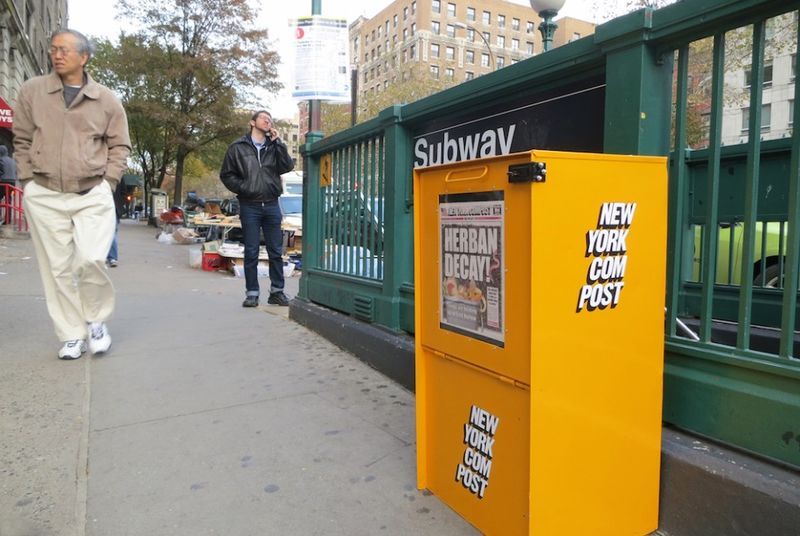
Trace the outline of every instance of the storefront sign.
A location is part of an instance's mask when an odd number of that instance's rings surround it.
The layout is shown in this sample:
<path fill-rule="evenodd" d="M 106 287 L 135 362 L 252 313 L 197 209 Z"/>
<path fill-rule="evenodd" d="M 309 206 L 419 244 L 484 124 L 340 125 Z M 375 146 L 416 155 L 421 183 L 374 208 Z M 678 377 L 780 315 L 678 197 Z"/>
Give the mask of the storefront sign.
<path fill-rule="evenodd" d="M 11 129 L 13 126 L 13 112 L 11 108 L 4 99 L 0 96 L 0 128 L 4 128 Z"/>
<path fill-rule="evenodd" d="M 503 347 L 504 343 L 504 305 L 505 301 L 503 280 L 504 268 L 504 203 L 502 191 L 463 194 L 439 195 L 440 246 L 440 327 Z"/>

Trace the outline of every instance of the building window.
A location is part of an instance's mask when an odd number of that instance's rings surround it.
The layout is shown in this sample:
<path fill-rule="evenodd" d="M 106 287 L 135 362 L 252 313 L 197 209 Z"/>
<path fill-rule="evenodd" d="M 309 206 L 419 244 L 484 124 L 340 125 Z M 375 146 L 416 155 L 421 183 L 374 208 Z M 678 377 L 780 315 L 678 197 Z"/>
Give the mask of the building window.
<path fill-rule="evenodd" d="M 368 82 L 369 78 L 369 72 L 366 70 L 365 69 L 363 78 L 365 83 Z"/>
<path fill-rule="evenodd" d="M 452 80 L 454 77 L 454 69 L 452 68 L 446 68 L 446 75 L 447 79 Z"/>
<path fill-rule="evenodd" d="M 382 31 L 382 26 L 378 26 L 377 29 L 377 38 L 379 39 L 381 37 Z"/>
<path fill-rule="evenodd" d="M 432 21 L 432 32 L 437 35 L 441 34 L 440 33 L 440 23 L 437 21 Z"/>
<path fill-rule="evenodd" d="M 497 46 L 501 48 L 504 48 L 505 46 L 505 37 L 501 35 L 498 35 L 497 38 Z"/>
<path fill-rule="evenodd" d="M 435 65 L 431 65 L 430 67 L 430 71 L 434 79 L 439 79 L 439 67 Z"/>
<path fill-rule="evenodd" d="M 491 34 L 488 32 L 482 32 L 483 37 L 486 43 L 490 43 L 491 41 Z"/>
<path fill-rule="evenodd" d="M 405 28 L 403 30 L 403 38 L 404 40 L 408 38 L 408 30 L 409 29 Z"/>
<path fill-rule="evenodd" d="M 491 23 L 491 13 L 488 11 L 483 11 L 483 16 L 482 20 L 484 25 L 490 25 Z"/>
<path fill-rule="evenodd" d="M 448 9 L 447 7 L 448 15 L 448 16 L 453 17 L 457 16 L 456 15 L 456 4 L 454 3 L 448 3 Z"/>
<path fill-rule="evenodd" d="M 532 42 L 526 42 L 526 50 L 527 54 L 532 55 L 534 54 L 534 43 Z"/>
<path fill-rule="evenodd" d="M 411 6 L 412 14 L 415 14 L 416 12 L 416 0 L 413 0 Z"/>
<path fill-rule="evenodd" d="M 467 20 L 470 21 L 475 21 L 476 19 L 476 13 L 475 8 L 471 7 L 467 7 Z"/>
<path fill-rule="evenodd" d="M 369 53 L 367 53 L 369 52 L 365 53 L 364 58 L 365 63 L 369 61 Z"/>
<path fill-rule="evenodd" d="M 393 16 L 393 26 L 396 28 L 398 24 L 398 15 L 396 14 L 394 15 Z"/>
<path fill-rule="evenodd" d="M 520 19 L 516 18 L 512 18 L 512 30 L 517 31 L 521 30 L 520 29 Z"/>
<path fill-rule="evenodd" d="M 769 131 L 771 126 L 771 104 L 762 104 L 761 121 L 761 125 L 760 129 L 763 133 Z M 750 108 L 746 107 L 742 109 L 742 124 L 741 128 L 742 132 L 747 132 L 749 128 L 749 123 L 750 119 L 749 116 Z"/>
<path fill-rule="evenodd" d="M 438 44 L 433 43 L 430 45 L 430 49 L 431 57 L 434 58 L 439 58 L 440 48 Z"/>
<path fill-rule="evenodd" d="M 474 51 L 472 50 L 466 50 L 465 55 L 465 59 L 466 63 L 470 64 L 474 64 Z"/>
<path fill-rule="evenodd" d="M 790 100 L 788 101 L 789 107 L 788 122 L 788 126 L 791 127 L 793 126 L 794 106 L 794 100 Z"/>
<path fill-rule="evenodd" d="M 446 49 L 446 59 L 449 60 L 454 60 L 455 58 L 455 51 L 454 47 L 447 46 Z"/>
<path fill-rule="evenodd" d="M 455 36 L 455 26 L 451 24 L 448 24 L 446 28 L 446 33 L 448 37 L 454 38 Z"/>
<path fill-rule="evenodd" d="M 572 37 L 570 41 L 573 41 L 578 40 L 581 38 L 581 34 L 578 32 L 573 32 L 573 33 Z"/>
<path fill-rule="evenodd" d="M 411 28 L 411 34 L 412 36 L 416 35 L 416 23 L 412 23 Z"/>
<path fill-rule="evenodd" d="M 394 34 L 392 37 L 392 42 L 393 46 L 396 45 L 397 41 L 397 34 Z"/>
<path fill-rule="evenodd" d="M 511 48 L 514 52 L 515 51 L 519 50 L 519 40 L 515 38 L 512 38 L 511 43 Z"/>
<path fill-rule="evenodd" d="M 505 60 L 503 56 L 498 56 L 496 60 L 496 68 L 499 69 L 503 68 L 505 64 Z"/>
<path fill-rule="evenodd" d="M 403 18 L 405 21 L 408 17 L 408 7 L 404 7 L 403 10 Z"/>
<path fill-rule="evenodd" d="M 441 4 L 440 0 L 432 0 L 432 11 L 435 13 L 440 13 L 441 11 Z"/>
<path fill-rule="evenodd" d="M 380 56 L 381 54 L 381 45 L 378 45 L 377 48 L 377 55 Z"/>
<path fill-rule="evenodd" d="M 486 53 L 482 53 L 481 56 L 481 66 L 484 67 L 489 67 L 490 63 L 490 59 L 488 54 Z"/>
<path fill-rule="evenodd" d="M 534 23 L 531 21 L 527 21 L 526 26 L 526 33 L 530 34 L 534 33 Z"/>
<path fill-rule="evenodd" d="M 505 27 L 505 15 L 499 14 L 497 16 L 497 23 L 498 27 L 503 28 Z"/>
<path fill-rule="evenodd" d="M 474 42 L 475 40 L 475 30 L 471 28 L 468 28 L 467 31 L 467 40 L 471 42 Z"/>
<path fill-rule="evenodd" d="M 391 21 L 387 20 L 385 22 L 385 35 L 388 36 L 390 32 L 390 22 Z"/>
<path fill-rule="evenodd" d="M 470 71 L 466 71 L 465 74 L 465 80 L 470 80 L 474 79 L 474 73 Z"/>
<path fill-rule="evenodd" d="M 773 66 L 771 61 L 764 64 L 764 73 L 763 86 L 767 87 L 772 85 L 773 75 Z M 750 87 L 752 80 L 752 72 L 750 68 L 745 71 L 745 87 Z"/>
<path fill-rule="evenodd" d="M 412 60 L 416 58 L 416 49 L 415 45 L 411 45 L 409 51 L 410 49 L 409 55 Z"/>

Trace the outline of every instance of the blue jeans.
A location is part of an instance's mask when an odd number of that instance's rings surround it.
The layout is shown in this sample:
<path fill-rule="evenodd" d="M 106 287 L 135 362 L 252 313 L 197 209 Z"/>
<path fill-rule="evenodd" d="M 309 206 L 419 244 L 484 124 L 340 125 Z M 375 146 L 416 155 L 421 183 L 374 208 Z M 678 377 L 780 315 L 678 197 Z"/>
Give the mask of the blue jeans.
<path fill-rule="evenodd" d="M 282 292 L 284 287 L 283 262 L 282 253 L 283 237 L 281 226 L 282 216 L 278 200 L 268 202 L 248 203 L 244 202 L 240 203 L 240 219 L 242 227 L 244 243 L 244 270 L 247 296 L 259 296 L 259 286 L 257 274 L 257 270 L 260 242 L 260 234 L 262 230 L 269 259 L 269 274 L 271 282 L 270 293 Z"/>
<path fill-rule="evenodd" d="M 106 259 L 107 261 L 114 260 L 118 260 L 118 236 L 119 222 L 117 221 L 113 240 L 109 251 Z"/>

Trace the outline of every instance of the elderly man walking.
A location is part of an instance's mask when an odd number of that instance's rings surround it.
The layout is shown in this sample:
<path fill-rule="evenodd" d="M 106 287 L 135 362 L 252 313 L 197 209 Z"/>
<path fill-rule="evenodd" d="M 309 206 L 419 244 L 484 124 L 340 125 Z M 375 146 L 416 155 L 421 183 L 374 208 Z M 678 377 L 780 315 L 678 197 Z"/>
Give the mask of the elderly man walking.
<path fill-rule="evenodd" d="M 114 291 L 105 263 L 116 225 L 115 207 L 112 194 L 125 169 L 130 147 L 127 119 L 121 103 L 109 89 L 93 81 L 84 69 L 91 56 L 91 46 L 86 37 L 75 30 L 59 30 L 52 36 L 49 52 L 53 66 L 53 73 L 28 80 L 20 88 L 14 113 L 14 143 L 19 179 L 24 192 L 24 205 L 39 265 L 49 313 L 62 346 L 58 353 L 60 359 L 78 359 L 87 347 L 95 354 L 107 352 L 111 345 L 111 338 L 105 323 L 114 310 Z"/>

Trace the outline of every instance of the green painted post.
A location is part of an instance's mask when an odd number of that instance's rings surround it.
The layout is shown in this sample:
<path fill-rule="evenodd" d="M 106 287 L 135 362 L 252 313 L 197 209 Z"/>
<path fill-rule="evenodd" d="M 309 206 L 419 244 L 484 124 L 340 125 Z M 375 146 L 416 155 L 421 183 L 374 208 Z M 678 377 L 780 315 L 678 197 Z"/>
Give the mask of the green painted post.
<path fill-rule="evenodd" d="M 312 145 L 323 138 L 323 134 L 319 132 L 308 132 L 306 136 L 306 142 L 300 150 L 304 159 L 303 201 L 303 268 L 299 286 L 298 295 L 301 299 L 308 300 L 308 275 L 311 269 L 319 268 L 323 249 L 322 238 L 322 207 L 323 191 L 320 185 L 319 158 L 313 158 L 309 155 Z"/>
<path fill-rule="evenodd" d="M 385 138 L 385 189 L 384 193 L 385 205 L 384 220 L 385 224 L 384 237 L 384 273 L 382 294 L 384 299 L 381 306 L 384 310 L 380 311 L 381 323 L 391 329 L 399 331 L 401 327 L 399 289 L 405 283 L 413 282 L 413 212 L 406 201 L 411 192 L 412 174 L 412 144 L 411 135 L 402 123 L 402 106 L 396 105 L 382 111 L 378 117 L 384 128 Z"/>
<path fill-rule="evenodd" d="M 670 115 L 673 63 L 672 55 L 661 55 L 652 47 L 648 45 L 646 38 L 652 26 L 652 11 L 649 7 L 596 28 L 595 42 L 607 52 L 604 152 L 618 154 L 667 155 L 669 151 Z"/>

